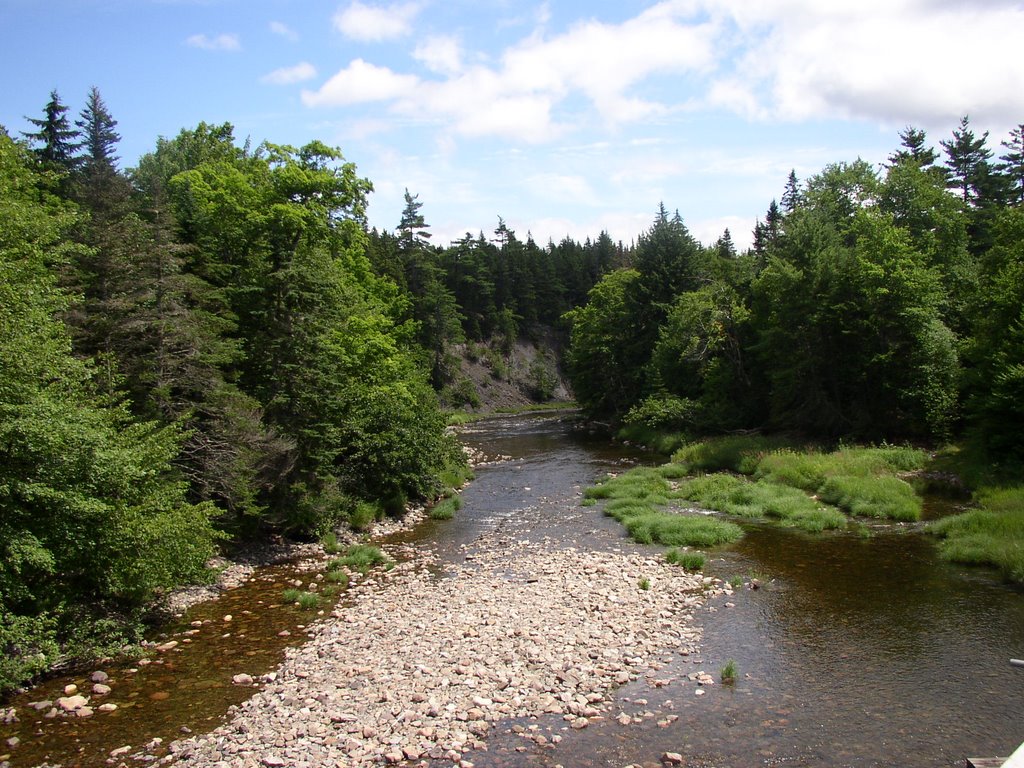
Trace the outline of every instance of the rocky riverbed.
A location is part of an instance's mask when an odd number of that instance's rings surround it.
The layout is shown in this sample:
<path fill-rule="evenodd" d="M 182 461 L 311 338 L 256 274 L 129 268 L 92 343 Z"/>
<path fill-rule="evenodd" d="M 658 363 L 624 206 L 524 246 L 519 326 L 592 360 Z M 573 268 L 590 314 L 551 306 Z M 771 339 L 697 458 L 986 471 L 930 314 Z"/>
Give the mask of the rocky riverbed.
<path fill-rule="evenodd" d="M 446 566 L 439 577 L 429 557 L 421 557 L 358 583 L 328 618 L 309 629 L 310 641 L 290 650 L 282 667 L 253 681 L 260 690 L 230 714 L 229 722 L 210 733 L 173 743 L 162 762 L 193 766 L 364 766 L 401 763 L 426 765 L 437 760 L 467 766 L 466 753 L 485 748 L 489 734 L 512 723 L 538 744 L 558 743 L 561 731 L 586 728 L 596 719 L 630 717 L 613 711 L 611 690 L 641 676 L 656 678 L 668 655 L 695 653 L 701 635 L 692 618 L 711 588 L 710 581 L 645 555 L 566 548 L 550 541 L 513 541 L 493 535 L 474 543 L 462 564 Z M 546 735 L 518 724 L 548 715 L 562 725 Z M 695 677 L 697 684 L 713 683 L 709 675 Z"/>

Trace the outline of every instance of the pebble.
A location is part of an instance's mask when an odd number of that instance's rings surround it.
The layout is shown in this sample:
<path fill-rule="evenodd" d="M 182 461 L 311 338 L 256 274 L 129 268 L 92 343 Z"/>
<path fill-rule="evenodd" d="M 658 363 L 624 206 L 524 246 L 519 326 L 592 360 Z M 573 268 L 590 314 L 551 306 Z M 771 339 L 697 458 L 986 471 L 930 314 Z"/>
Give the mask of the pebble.
<path fill-rule="evenodd" d="M 93 694 L 100 696 L 104 695 L 108 695 L 112 690 L 110 686 L 101 683 L 97 683 L 92 686 L 92 690 Z"/>
<path fill-rule="evenodd" d="M 98 670 L 93 672 L 90 676 L 90 681 L 97 684 L 106 684 L 109 680 L 109 675 L 105 672 L 101 670 Z"/>
<path fill-rule="evenodd" d="M 476 541 L 463 564 L 446 566 L 446 579 L 426 578 L 428 568 L 437 567 L 436 558 L 419 550 L 414 560 L 401 559 L 390 572 L 352 583 L 349 599 L 322 621 L 304 628 L 309 640 L 286 651 L 286 660 L 277 671 L 261 677 L 264 685 L 249 699 L 231 710 L 231 720 L 210 733 L 175 741 L 166 761 L 192 768 L 336 764 L 357 767 L 439 760 L 467 768 L 463 753 L 483 748 L 495 722 L 557 714 L 566 718 L 565 728 L 580 730 L 606 715 L 612 688 L 647 675 L 680 653 L 698 653 L 700 634 L 692 616 L 716 590 L 704 590 L 702 578 L 648 557 L 624 553 L 562 549 L 540 542 L 510 541 L 494 534 Z M 523 732 L 535 744 L 559 743 L 562 736 Z M 231 678 L 236 685 L 253 685 L 252 676 L 242 673 Z M 639 591 L 635 585 L 644 576 L 659 588 Z M 617 721 L 634 720 L 623 713 Z"/>

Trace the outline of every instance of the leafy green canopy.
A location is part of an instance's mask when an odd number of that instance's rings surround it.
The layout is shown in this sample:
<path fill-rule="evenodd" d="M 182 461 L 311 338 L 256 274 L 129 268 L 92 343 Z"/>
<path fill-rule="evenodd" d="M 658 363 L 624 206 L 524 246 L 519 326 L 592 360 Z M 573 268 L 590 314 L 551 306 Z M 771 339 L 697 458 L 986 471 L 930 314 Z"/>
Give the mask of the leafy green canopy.
<path fill-rule="evenodd" d="M 212 505 L 187 503 L 185 486 L 170 467 L 180 445 L 180 435 L 173 429 L 135 421 L 123 405 L 95 392 L 90 365 L 72 356 L 68 331 L 55 316 L 67 303 L 53 282 L 53 267 L 66 257 L 63 234 L 76 218 L 73 209 L 44 194 L 24 149 L 0 135 L 0 550 L 0 625 L 22 629 L 0 636 L 5 644 L 0 653 L 12 659 L 31 656 L 24 643 L 44 647 L 63 616 L 85 601 L 125 608 L 141 604 L 159 590 L 202 576 L 215 536 L 209 521 Z"/>

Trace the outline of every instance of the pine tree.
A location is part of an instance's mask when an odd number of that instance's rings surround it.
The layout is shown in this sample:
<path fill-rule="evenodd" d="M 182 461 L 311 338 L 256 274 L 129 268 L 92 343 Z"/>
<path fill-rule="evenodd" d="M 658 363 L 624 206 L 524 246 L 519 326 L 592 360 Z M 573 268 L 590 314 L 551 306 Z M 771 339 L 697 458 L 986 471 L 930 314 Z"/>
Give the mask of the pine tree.
<path fill-rule="evenodd" d="M 908 125 L 904 130 L 899 133 L 902 149 L 890 155 L 889 162 L 892 166 L 909 161 L 914 163 L 920 168 L 926 168 L 932 166 L 938 158 L 938 153 L 931 147 L 925 147 L 926 132 Z"/>
<path fill-rule="evenodd" d="M 801 199 L 801 194 L 797 177 L 794 169 L 790 172 L 782 198 L 782 208 L 786 215 L 790 214 L 799 206 Z"/>
<path fill-rule="evenodd" d="M 999 170 L 1007 176 L 1010 188 L 1011 201 L 1018 205 L 1024 204 L 1024 124 L 1020 124 L 1010 132 L 1010 139 L 1000 143 L 1008 151 L 999 158 L 1003 161 L 999 166 Z"/>
<path fill-rule="evenodd" d="M 950 176 L 948 186 L 959 191 L 965 205 L 974 205 L 978 203 L 986 177 L 990 175 L 991 169 L 989 163 L 993 153 L 985 146 L 988 136 L 988 131 L 984 132 L 980 138 L 976 137 L 969 123 L 969 117 L 965 115 L 961 119 L 959 127 L 953 131 L 953 139 L 940 142 L 947 155 L 946 165 Z"/>
<path fill-rule="evenodd" d="M 85 153 L 85 162 L 87 166 L 105 165 L 115 169 L 118 158 L 114 153 L 116 145 L 120 140 L 119 134 L 114 130 L 117 124 L 111 115 L 97 88 L 93 86 L 89 91 L 86 104 L 80 114 L 80 119 L 75 122 L 81 132 L 82 141 L 81 145 Z"/>
<path fill-rule="evenodd" d="M 33 150 L 47 168 L 71 173 L 77 165 L 76 153 L 80 145 L 76 140 L 80 133 L 71 127 L 67 115 L 68 107 L 62 103 L 57 91 L 53 90 L 50 94 L 50 100 L 44 108 L 45 118 L 27 118 L 38 130 L 34 132 L 23 132 L 22 135 L 31 142 L 40 144 Z"/>

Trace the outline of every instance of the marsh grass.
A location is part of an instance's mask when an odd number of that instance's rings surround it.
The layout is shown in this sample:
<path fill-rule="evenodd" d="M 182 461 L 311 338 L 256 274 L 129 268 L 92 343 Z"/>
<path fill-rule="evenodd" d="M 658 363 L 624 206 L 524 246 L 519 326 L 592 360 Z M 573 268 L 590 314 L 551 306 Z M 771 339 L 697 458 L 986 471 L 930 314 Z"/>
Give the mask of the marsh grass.
<path fill-rule="evenodd" d="M 328 570 L 324 577 L 326 581 L 343 589 L 347 588 L 349 584 L 349 576 L 345 571 L 338 569 L 333 570 Z"/>
<path fill-rule="evenodd" d="M 325 553 L 329 555 L 336 555 L 342 550 L 335 532 L 330 532 L 322 538 L 321 542 Z"/>
<path fill-rule="evenodd" d="M 664 558 L 667 563 L 681 567 L 689 571 L 699 571 L 703 569 L 706 561 L 705 555 L 701 552 L 681 550 L 677 548 L 673 548 L 665 551 Z"/>
<path fill-rule="evenodd" d="M 858 516 L 882 518 L 904 521 L 911 521 L 920 519 L 923 502 L 908 483 L 894 476 L 861 476 L 840 475 L 827 478 L 818 490 L 819 498 Z"/>
<path fill-rule="evenodd" d="M 667 479 L 660 473 L 658 468 L 643 467 L 603 480 L 597 485 L 589 487 L 584 491 L 584 498 L 600 500 L 629 498 L 634 499 L 647 499 L 656 504 L 665 504 L 672 495 L 672 489 Z"/>
<path fill-rule="evenodd" d="M 455 514 L 462 507 L 462 500 L 460 496 L 455 495 L 441 500 L 432 507 L 429 514 L 430 518 L 436 520 L 449 520 L 453 518 Z"/>
<path fill-rule="evenodd" d="M 735 660 L 729 659 L 720 672 L 720 679 L 723 684 L 733 684 L 736 682 L 738 675 L 738 668 Z"/>
<path fill-rule="evenodd" d="M 753 474 L 763 456 L 774 450 L 778 450 L 790 444 L 786 438 L 755 435 L 748 436 L 729 436 L 704 440 L 683 445 L 672 454 L 672 461 L 686 468 L 688 474 L 699 471 L 710 472 L 728 470 L 744 474 Z"/>
<path fill-rule="evenodd" d="M 695 517 L 663 512 L 652 512 L 625 519 L 623 523 L 632 538 L 642 544 L 661 544 L 667 546 L 685 546 L 710 547 L 735 541 L 742 537 L 742 529 L 734 523 L 706 517 Z"/>
<path fill-rule="evenodd" d="M 767 482 L 753 482 L 734 476 L 720 473 L 698 477 L 680 484 L 677 493 L 680 497 L 694 501 L 709 509 L 713 509 L 737 516 L 755 518 L 768 517 L 780 520 L 787 525 L 814 532 L 830 529 L 840 529 L 846 526 L 846 517 L 836 509 L 824 506 L 799 489 Z"/>
<path fill-rule="evenodd" d="M 940 543 L 940 554 L 944 559 L 965 564 L 994 566 L 1008 579 L 1024 584 L 1024 484 L 1019 486 L 983 488 L 975 497 L 981 508 L 933 522 L 928 527 L 929 531 L 943 539 Z"/>
<path fill-rule="evenodd" d="M 282 600 L 286 603 L 297 603 L 302 592 L 300 589 L 290 588 L 284 590 L 282 594 Z"/>
<path fill-rule="evenodd" d="M 349 547 L 344 556 L 332 560 L 327 567 L 329 571 L 334 571 L 344 567 L 365 575 L 373 567 L 380 565 L 387 567 L 393 567 L 393 562 L 377 546 L 362 544 L 357 544 Z"/>
<path fill-rule="evenodd" d="M 320 596 L 315 593 L 292 588 L 283 590 L 282 598 L 285 603 L 296 604 L 304 610 L 312 610 L 318 608 L 320 603 Z"/>

